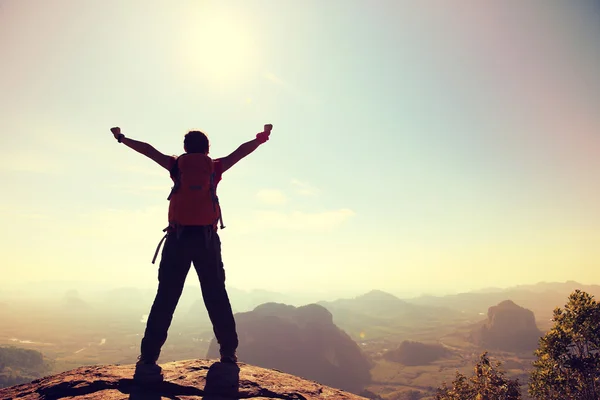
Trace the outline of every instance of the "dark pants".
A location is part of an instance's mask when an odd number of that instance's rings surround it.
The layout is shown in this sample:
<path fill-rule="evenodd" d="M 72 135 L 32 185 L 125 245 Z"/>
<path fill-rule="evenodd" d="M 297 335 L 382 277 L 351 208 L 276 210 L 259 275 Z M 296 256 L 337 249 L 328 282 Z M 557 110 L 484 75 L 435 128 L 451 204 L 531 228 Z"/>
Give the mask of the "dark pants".
<path fill-rule="evenodd" d="M 167 338 L 167 332 L 170 326 L 173 315 L 183 290 L 184 284 L 192 262 L 199 278 L 204 302 L 213 326 L 214 333 L 223 353 L 232 353 L 237 349 L 238 340 L 234 318 L 225 285 L 225 273 L 221 256 L 221 242 L 217 233 L 212 227 L 206 226 L 183 227 L 179 232 L 168 233 L 162 253 L 158 276 L 159 283 L 157 293 L 149 315 L 144 336 L 141 343 L 141 354 L 144 359 L 151 360 L 157 360 L 160 354 L 161 349 Z"/>

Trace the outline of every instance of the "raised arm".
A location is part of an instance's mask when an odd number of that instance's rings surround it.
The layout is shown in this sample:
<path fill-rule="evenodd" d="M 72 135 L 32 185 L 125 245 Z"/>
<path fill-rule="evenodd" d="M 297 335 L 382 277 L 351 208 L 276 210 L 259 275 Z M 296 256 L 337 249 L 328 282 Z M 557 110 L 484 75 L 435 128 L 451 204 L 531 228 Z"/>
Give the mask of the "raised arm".
<path fill-rule="evenodd" d="M 247 156 L 257 149 L 260 145 L 269 140 L 269 137 L 272 127 L 271 123 L 264 126 L 264 131 L 257 134 L 255 139 L 246 142 L 241 145 L 233 152 L 227 156 L 219 159 L 222 165 L 222 171 L 224 172 L 230 168 L 243 158 Z"/>
<path fill-rule="evenodd" d="M 161 166 L 168 170 L 171 164 L 171 157 L 163 154 L 152 146 L 150 144 L 125 137 L 121 132 L 119 127 L 115 127 L 110 129 L 116 139 L 130 148 L 146 156 L 151 159 L 157 163 Z"/>

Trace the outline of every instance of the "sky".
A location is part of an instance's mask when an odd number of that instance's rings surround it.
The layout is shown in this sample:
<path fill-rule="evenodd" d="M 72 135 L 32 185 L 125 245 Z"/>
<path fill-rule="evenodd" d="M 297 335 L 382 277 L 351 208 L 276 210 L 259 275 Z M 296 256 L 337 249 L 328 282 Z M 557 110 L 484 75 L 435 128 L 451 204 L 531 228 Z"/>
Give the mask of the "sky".
<path fill-rule="evenodd" d="M 260 132 L 265 123 L 274 124 L 270 140 L 226 173 L 218 188 L 226 228 L 220 232 L 228 286 L 244 289 L 360 293 L 375 289 L 408 294 L 453 292 L 547 281 L 600 282 L 600 74 L 600 5 L 591 1 L 510 1 L 293 0 L 126 0 L 4 0 L 0 2 L 0 170 L 3 194 L 0 198 L 0 289 L 30 282 L 69 280 L 101 285 L 153 287 L 157 284 L 157 267 L 150 262 L 167 222 L 167 196 L 172 185 L 166 169 L 114 140 L 109 128 L 118 125 L 126 136 L 149 143 L 165 154 L 181 155 L 183 136 L 188 130 L 201 129 L 210 137 L 212 158 L 225 156 Z M 197 278 L 191 269 L 187 283 L 197 286 Z"/>

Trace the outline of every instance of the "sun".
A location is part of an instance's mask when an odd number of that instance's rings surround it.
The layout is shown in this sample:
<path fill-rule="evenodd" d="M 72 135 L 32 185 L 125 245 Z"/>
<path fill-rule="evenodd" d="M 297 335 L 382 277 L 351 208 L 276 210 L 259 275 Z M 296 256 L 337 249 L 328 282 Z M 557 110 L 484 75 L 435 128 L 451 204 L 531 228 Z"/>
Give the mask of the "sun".
<path fill-rule="evenodd" d="M 176 57 L 178 61 L 178 70 L 182 72 L 184 79 L 223 86 L 238 84 L 256 71 L 258 63 L 257 47 L 255 43 L 252 28 L 242 15 L 237 14 L 230 10 L 202 7 L 194 12 L 190 12 L 185 21 L 181 21 L 181 31 Z"/>

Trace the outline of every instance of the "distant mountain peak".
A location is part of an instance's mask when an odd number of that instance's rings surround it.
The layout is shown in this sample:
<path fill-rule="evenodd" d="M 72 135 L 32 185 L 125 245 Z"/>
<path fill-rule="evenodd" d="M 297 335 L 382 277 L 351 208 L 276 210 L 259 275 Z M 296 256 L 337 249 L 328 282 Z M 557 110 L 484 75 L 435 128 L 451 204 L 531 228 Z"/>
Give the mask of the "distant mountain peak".
<path fill-rule="evenodd" d="M 515 302 L 509 299 L 508 299 L 498 303 L 496 307 L 501 308 L 513 308 L 517 309 L 523 308 L 515 303 Z"/>
<path fill-rule="evenodd" d="M 487 320 L 483 325 L 479 326 L 472 336 L 475 342 L 487 348 L 513 352 L 527 351 L 531 351 L 537 347 L 538 339 L 543 335 L 536 325 L 534 313 L 530 310 L 517 304 L 511 300 L 504 300 L 494 306 L 489 307 Z"/>
<path fill-rule="evenodd" d="M 375 289 L 357 297 L 356 299 L 363 299 L 383 301 L 391 301 L 405 303 L 404 301 L 393 295 L 387 292 Z"/>

